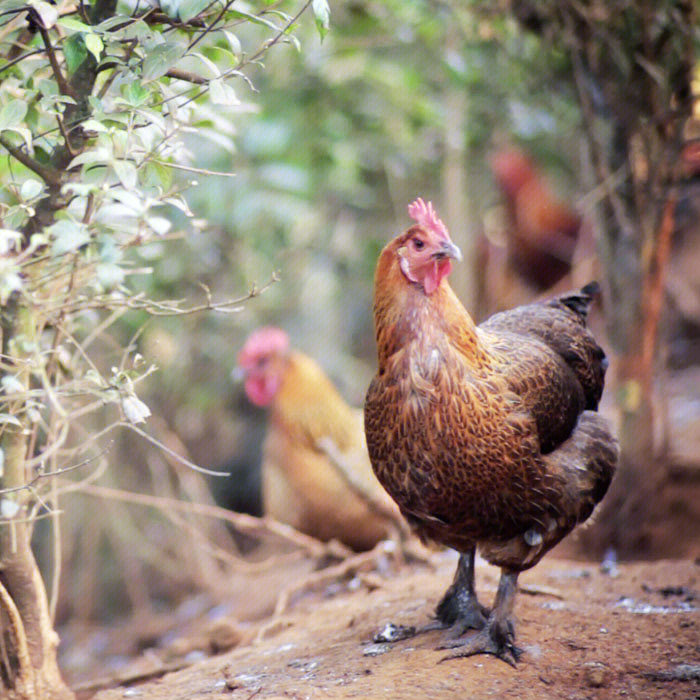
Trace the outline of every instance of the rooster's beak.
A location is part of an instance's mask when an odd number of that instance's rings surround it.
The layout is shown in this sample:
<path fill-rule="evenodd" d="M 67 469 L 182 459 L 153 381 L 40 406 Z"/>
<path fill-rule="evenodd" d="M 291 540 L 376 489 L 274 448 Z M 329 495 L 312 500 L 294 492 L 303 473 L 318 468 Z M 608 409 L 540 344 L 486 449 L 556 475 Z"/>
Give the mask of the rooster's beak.
<path fill-rule="evenodd" d="M 461 262 L 463 258 L 461 251 L 455 244 L 450 241 L 442 241 L 440 250 L 433 254 L 434 259 L 438 259 L 451 258 Z"/>

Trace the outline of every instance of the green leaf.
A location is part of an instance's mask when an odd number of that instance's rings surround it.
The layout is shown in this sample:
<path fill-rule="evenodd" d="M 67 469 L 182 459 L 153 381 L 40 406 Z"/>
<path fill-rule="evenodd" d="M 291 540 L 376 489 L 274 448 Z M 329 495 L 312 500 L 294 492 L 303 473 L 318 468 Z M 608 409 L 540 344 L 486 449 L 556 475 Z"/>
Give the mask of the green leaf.
<path fill-rule="evenodd" d="M 33 179 L 28 179 L 22 183 L 20 190 L 20 195 L 24 201 L 33 199 L 43 192 L 45 186 L 40 181 Z"/>
<path fill-rule="evenodd" d="M 116 160 L 111 163 L 114 170 L 122 184 L 127 190 L 134 189 L 137 184 L 137 171 L 133 162 L 129 160 Z"/>
<path fill-rule="evenodd" d="M 97 276 L 101 286 L 107 291 L 111 290 L 120 285 L 123 281 L 125 276 L 125 272 L 120 266 L 113 263 L 104 263 L 97 265 L 96 270 Z"/>
<path fill-rule="evenodd" d="M 211 80 L 209 84 L 211 100 L 213 104 L 217 104 L 229 106 L 235 106 L 241 104 L 231 86 L 227 84 L 221 79 Z"/>
<path fill-rule="evenodd" d="M 330 9 L 327 0 L 313 0 L 312 4 L 312 8 L 315 18 L 317 29 L 322 42 L 328 32 L 330 25 Z"/>
<path fill-rule="evenodd" d="M 160 163 L 148 162 L 140 172 L 141 181 L 144 186 L 156 187 L 165 190 L 169 189 L 172 184 L 173 178 L 172 169 L 167 166 Z"/>
<path fill-rule="evenodd" d="M 234 55 L 238 57 L 242 56 L 242 47 L 240 41 L 236 35 L 226 30 L 222 30 L 222 34 L 226 39 Z"/>
<path fill-rule="evenodd" d="M 166 43 L 157 46 L 150 50 L 144 60 L 142 66 L 142 74 L 144 79 L 153 80 L 162 77 L 184 54 L 184 48 L 178 44 Z"/>
<path fill-rule="evenodd" d="M 70 169 L 79 165 L 94 163 L 108 163 L 112 158 L 112 153 L 106 148 L 102 147 L 94 150 L 86 151 L 75 157 L 71 162 L 68 167 Z"/>
<path fill-rule="evenodd" d="M 32 134 L 29 129 L 22 127 L 10 127 L 6 130 L 14 132 L 18 134 L 22 137 L 25 142 L 28 151 L 30 155 L 33 154 Z"/>
<path fill-rule="evenodd" d="M 73 75 L 80 66 L 88 55 L 88 52 L 82 34 L 73 34 L 64 44 L 63 48 L 69 75 Z"/>
<path fill-rule="evenodd" d="M 104 47 L 102 39 L 97 35 L 93 33 L 89 33 L 84 36 L 85 45 L 88 51 L 90 51 L 98 62 Z"/>
<path fill-rule="evenodd" d="M 38 15 L 44 28 L 49 29 L 55 25 L 59 16 L 57 8 L 51 4 L 42 0 L 29 0 L 28 4 L 32 6 Z"/>
<path fill-rule="evenodd" d="M 253 23 L 269 28 L 277 32 L 281 29 L 273 22 L 265 18 L 245 11 L 239 8 L 230 12 L 232 16 L 248 20 Z"/>
<path fill-rule="evenodd" d="M 15 99 L 5 105 L 0 112 L 0 131 L 13 128 L 20 125 L 26 114 L 27 110 L 27 104 L 21 100 Z"/>
<path fill-rule="evenodd" d="M 183 0 L 179 5 L 177 13 L 182 22 L 187 22 L 202 12 L 207 6 L 211 4 L 211 0 Z"/>
<path fill-rule="evenodd" d="M 52 255 L 56 257 L 76 250 L 90 241 L 90 235 L 86 225 L 69 219 L 62 219 L 50 226 L 47 230 L 53 238 Z"/>
<path fill-rule="evenodd" d="M 92 27 L 80 21 L 73 17 L 63 17 L 58 20 L 57 24 L 60 26 L 73 31 L 80 32 L 89 33 L 93 31 Z"/>
<path fill-rule="evenodd" d="M 124 85 L 123 84 L 121 91 L 122 95 L 129 105 L 136 107 L 145 103 L 151 93 L 139 80 L 134 80 Z"/>

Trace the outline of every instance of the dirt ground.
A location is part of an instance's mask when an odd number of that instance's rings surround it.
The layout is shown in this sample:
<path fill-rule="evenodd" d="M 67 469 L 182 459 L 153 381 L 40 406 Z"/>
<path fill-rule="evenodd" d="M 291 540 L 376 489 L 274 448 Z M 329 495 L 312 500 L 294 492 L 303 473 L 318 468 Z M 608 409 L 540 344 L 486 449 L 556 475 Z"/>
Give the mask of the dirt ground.
<path fill-rule="evenodd" d="M 551 698 L 577 700 L 627 697 L 631 698 L 700 699 L 700 560 L 644 562 L 608 566 L 551 558 L 521 576 L 516 606 L 518 643 L 525 651 L 516 669 L 490 655 L 441 661 L 447 652 L 435 650 L 443 632 L 435 631 L 390 645 L 373 642 L 373 636 L 388 622 L 419 626 L 428 620 L 440 596 L 451 580 L 456 560 L 450 552 L 432 554 L 429 565 L 416 564 L 359 574 L 325 584 L 290 600 L 287 611 L 249 628 L 224 616 L 197 638 L 176 640 L 185 654 L 180 661 L 168 662 L 155 649 L 145 651 L 140 661 L 148 680 L 135 678 L 127 685 L 79 696 L 96 700 L 114 700 L 131 697 L 146 700 L 247 700 L 253 698 L 520 698 L 524 700 Z M 499 571 L 481 561 L 477 562 L 477 588 L 482 602 L 490 602 L 496 588 Z M 207 658 L 216 638 L 220 647 L 238 644 L 231 651 Z M 182 669 L 164 674 L 165 669 L 185 665 Z"/>

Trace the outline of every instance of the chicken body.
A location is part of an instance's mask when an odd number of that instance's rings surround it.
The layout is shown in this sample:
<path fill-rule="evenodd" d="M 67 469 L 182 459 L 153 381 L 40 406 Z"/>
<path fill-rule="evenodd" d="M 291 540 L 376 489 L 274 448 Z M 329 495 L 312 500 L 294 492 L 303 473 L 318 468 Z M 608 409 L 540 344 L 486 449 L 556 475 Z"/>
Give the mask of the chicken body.
<path fill-rule="evenodd" d="M 308 356 L 284 347 L 270 347 L 264 343 L 257 345 L 255 352 L 246 356 L 244 346 L 238 366 L 249 367 L 248 382 L 260 378 L 260 385 L 269 386 L 269 392 L 256 393 L 254 386 L 247 384 L 248 396 L 257 403 L 267 403 L 270 407 L 269 425 L 263 448 L 262 477 L 263 507 L 265 513 L 323 541 L 336 539 L 356 550 L 370 549 L 381 540 L 387 538 L 400 518 L 398 510 L 372 473 L 364 438 L 361 413 L 347 405 L 318 364 Z"/>
<path fill-rule="evenodd" d="M 514 662 L 517 657 L 511 615 L 518 572 L 535 565 L 546 552 L 589 516 L 606 491 L 617 463 L 618 447 L 605 420 L 596 413 L 603 386 L 606 358 L 585 325 L 587 309 L 597 286 L 589 285 L 577 293 L 499 313 L 477 327 L 447 284 L 448 266 L 425 286 L 420 270 L 435 274 L 430 264 L 443 265 L 446 258 L 456 256 L 452 242 L 420 223 L 395 239 L 382 251 L 376 272 L 374 309 L 379 371 L 370 386 L 365 403 L 365 429 L 370 456 L 376 475 L 419 535 L 455 548 L 462 554 L 455 581 L 437 608 L 438 620 L 455 628 L 461 655 L 488 651 Z M 474 592 L 473 562 L 476 546 L 487 560 L 504 570 L 494 610 L 488 619 Z M 479 636 L 461 637 L 466 628 L 483 628 Z"/>
<path fill-rule="evenodd" d="M 491 160 L 492 169 L 505 197 L 509 225 L 506 233 L 508 265 L 537 291 L 548 290 L 570 271 L 571 263 L 583 220 L 571 207 L 556 199 L 551 189 L 530 157 L 518 149 L 510 148 L 497 153 Z"/>

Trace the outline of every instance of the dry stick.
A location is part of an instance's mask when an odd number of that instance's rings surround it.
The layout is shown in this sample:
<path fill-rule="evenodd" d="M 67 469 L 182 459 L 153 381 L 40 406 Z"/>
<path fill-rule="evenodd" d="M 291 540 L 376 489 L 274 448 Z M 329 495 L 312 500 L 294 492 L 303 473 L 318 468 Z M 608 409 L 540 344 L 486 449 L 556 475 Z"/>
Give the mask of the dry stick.
<path fill-rule="evenodd" d="M 214 505 L 181 501 L 177 499 L 144 494 L 90 484 L 82 487 L 75 492 L 99 497 L 120 500 L 134 504 L 163 509 L 172 509 L 224 520 L 241 530 L 254 533 L 272 535 L 306 550 L 314 557 L 320 557 L 330 554 L 335 556 L 346 557 L 350 555 L 350 550 L 336 543 L 326 544 L 296 530 L 290 526 L 267 517 L 260 518 L 241 513 L 235 513 Z"/>
<path fill-rule="evenodd" d="M 675 195 L 670 195 L 664 206 L 657 243 L 652 254 L 645 281 L 644 297 L 645 319 L 642 331 L 641 366 L 641 376 L 648 390 L 650 386 L 653 369 L 653 361 L 664 294 L 666 276 L 670 254 L 672 236 L 674 228 L 676 199 Z"/>
<path fill-rule="evenodd" d="M 199 658 L 194 658 L 190 661 L 184 660 L 179 660 L 168 663 L 164 663 L 156 668 L 146 670 L 128 671 L 109 677 L 105 677 L 72 686 L 72 690 L 77 694 L 92 693 L 102 690 L 140 683 L 149 680 L 155 679 L 169 673 L 181 670 L 199 662 Z"/>
<path fill-rule="evenodd" d="M 256 637 L 256 641 L 263 638 L 267 629 L 288 609 L 291 596 L 297 593 L 301 593 L 315 586 L 344 577 L 350 573 L 377 560 L 379 556 L 390 554 L 387 550 L 387 544 L 392 544 L 382 540 L 372 550 L 353 555 L 337 564 L 312 573 L 300 581 L 283 590 L 278 597 L 273 614 L 269 623 L 262 628 Z"/>

